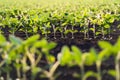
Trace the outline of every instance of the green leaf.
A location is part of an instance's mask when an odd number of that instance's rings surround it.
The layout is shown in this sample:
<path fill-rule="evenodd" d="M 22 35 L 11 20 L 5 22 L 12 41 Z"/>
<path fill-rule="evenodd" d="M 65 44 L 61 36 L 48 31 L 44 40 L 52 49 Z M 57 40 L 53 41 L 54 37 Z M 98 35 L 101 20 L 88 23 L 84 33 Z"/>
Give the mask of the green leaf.
<path fill-rule="evenodd" d="M 48 43 L 48 45 L 46 45 L 49 50 L 51 50 L 51 49 L 55 48 L 55 47 L 57 44 L 53 42 L 49 42 L 51 43 Z"/>
<path fill-rule="evenodd" d="M 109 74 L 114 77 L 116 77 L 116 71 L 114 70 L 109 70 L 108 73 Z"/>
<path fill-rule="evenodd" d="M 11 34 L 9 38 L 12 43 L 16 45 L 20 45 L 22 42 L 22 40 L 21 39 L 16 37 L 12 35 Z"/>
<path fill-rule="evenodd" d="M 33 42 L 35 42 L 39 39 L 39 35 L 35 35 L 28 38 L 28 39 L 24 41 L 24 44 L 28 45 L 33 44 L 35 43 Z"/>
<path fill-rule="evenodd" d="M 72 46 L 71 48 L 73 52 L 73 56 L 71 57 L 73 57 L 75 62 L 78 64 L 80 64 L 80 63 L 82 60 L 82 53 L 79 48 L 75 47 L 77 46 Z"/>
<path fill-rule="evenodd" d="M 66 65 L 70 66 L 73 65 L 68 63 L 71 63 L 72 59 L 72 55 L 68 47 L 66 46 L 65 45 L 62 49 L 61 54 L 58 54 L 61 56 L 58 56 L 58 60 L 59 60 L 61 65 L 63 66 Z"/>
<path fill-rule="evenodd" d="M 15 51 L 13 50 L 12 49 L 8 55 L 8 57 L 10 60 L 14 60 L 17 59 L 17 55 Z"/>
<path fill-rule="evenodd" d="M 50 63 L 50 64 L 55 62 L 55 57 L 51 55 L 47 55 L 46 54 L 48 63 Z"/>
<path fill-rule="evenodd" d="M 47 40 L 43 39 L 42 40 L 38 40 L 38 41 L 34 43 L 34 46 L 38 48 L 43 48 L 47 46 L 48 44 Z"/>
<path fill-rule="evenodd" d="M 61 26 L 65 26 L 69 23 L 68 22 L 64 22 L 64 24 L 63 22 Z"/>
<path fill-rule="evenodd" d="M 41 69 L 40 67 L 35 67 L 33 68 L 32 69 L 32 75 L 34 75 L 35 76 L 39 71 L 40 73 Z"/>
<path fill-rule="evenodd" d="M 110 28 L 110 25 L 109 24 L 105 24 L 104 27 L 106 28 Z"/>
<path fill-rule="evenodd" d="M 89 53 L 85 53 L 83 54 L 82 55 L 82 63 L 87 63 L 88 58 L 90 54 Z"/>
<path fill-rule="evenodd" d="M 96 30 L 94 28 L 90 28 L 91 32 L 92 31 Z"/>
<path fill-rule="evenodd" d="M 0 45 L 6 42 L 6 41 L 5 37 L 1 34 L 0 35 Z"/>
<path fill-rule="evenodd" d="M 14 66 L 18 69 L 20 69 L 22 66 L 22 64 L 17 63 L 13 63 Z"/>
<path fill-rule="evenodd" d="M 120 36 L 117 41 L 113 47 L 113 51 L 116 56 L 117 54 L 120 50 Z"/>
<path fill-rule="evenodd" d="M 85 65 L 89 65 L 89 66 L 94 64 L 97 59 L 98 59 L 97 52 L 96 53 L 95 49 L 91 48 L 93 49 L 90 49 L 90 53 L 88 53 L 88 56 L 86 58 Z"/>
<path fill-rule="evenodd" d="M 96 77 L 97 79 L 97 73 L 96 73 L 92 71 L 90 71 L 86 72 L 86 73 L 83 78 L 85 79 L 83 80 L 87 80 L 88 77 Z"/>
<path fill-rule="evenodd" d="M 98 44 L 102 49 L 111 49 L 112 47 L 112 46 L 109 42 L 105 41 L 99 41 Z"/>
<path fill-rule="evenodd" d="M 109 20 L 110 23 L 113 23 L 115 21 L 114 17 L 111 17 Z"/>
<path fill-rule="evenodd" d="M 37 33 L 38 29 L 38 27 L 36 26 L 33 27 L 33 32 L 36 33 Z"/>
<path fill-rule="evenodd" d="M 100 60 L 104 60 L 109 58 L 111 54 L 111 51 L 109 49 L 105 49 L 101 51 L 98 55 L 98 59 Z"/>

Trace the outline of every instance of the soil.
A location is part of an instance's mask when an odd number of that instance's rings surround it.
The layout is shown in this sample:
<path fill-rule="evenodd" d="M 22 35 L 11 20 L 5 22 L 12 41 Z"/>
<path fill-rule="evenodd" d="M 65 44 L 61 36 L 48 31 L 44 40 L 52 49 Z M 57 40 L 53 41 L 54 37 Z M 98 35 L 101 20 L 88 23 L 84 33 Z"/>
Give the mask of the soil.
<path fill-rule="evenodd" d="M 68 33 L 67 38 L 61 38 L 61 34 L 60 33 L 56 33 L 56 39 L 54 39 L 53 32 L 52 34 L 48 34 L 49 38 L 48 36 L 48 41 L 52 41 L 57 43 L 57 46 L 49 52 L 52 54 L 56 57 L 57 57 L 57 55 L 61 50 L 61 48 L 65 45 L 66 45 L 70 47 L 73 45 L 77 46 L 78 47 L 84 52 L 90 51 L 88 50 L 92 47 L 93 47 L 98 51 L 102 50 L 98 47 L 98 45 L 97 44 L 100 39 L 101 39 L 101 35 L 100 35 L 95 39 L 83 39 L 83 34 L 79 33 L 75 33 L 74 35 L 74 39 L 71 38 L 71 34 L 69 34 Z M 61 76 L 56 79 L 57 80 L 81 80 L 78 78 L 73 77 L 73 74 L 77 72 L 78 73 L 80 73 L 80 68 L 76 66 L 74 67 L 61 67 L 63 66 L 59 67 L 57 70 L 57 73 L 62 73 L 59 75 Z M 102 80 L 114 80 L 116 79 L 108 74 L 107 73 L 108 70 L 111 69 L 115 69 L 114 57 L 110 56 L 112 57 L 107 60 L 103 62 L 102 61 L 102 65 L 101 67 L 103 74 L 102 72 L 103 76 L 102 74 Z M 120 34 L 116 33 L 113 33 L 115 34 L 111 34 L 112 39 L 110 40 L 105 40 L 108 41 L 113 44 L 115 43 L 118 37 L 119 36 L 115 36 Z M 96 66 L 94 65 L 92 66 L 85 66 L 85 71 L 87 72 L 89 70 L 95 71 L 96 73 Z M 18 32 L 16 33 L 15 34 L 15 35 L 23 39 L 26 39 L 26 36 L 24 32 Z M 97 80 L 97 79 L 93 77 L 90 77 L 86 80 Z M 3 34 L 8 38 L 9 37 L 9 33 L 7 30 L 6 33 Z M 44 65 L 47 63 L 41 63 L 40 64 Z M 47 80 L 46 77 L 45 79 L 41 79 L 43 80 Z M 33 34 L 27 34 L 30 36 Z M 107 34 L 106 36 L 108 36 Z M 37 78 L 36 80 L 38 80 Z"/>

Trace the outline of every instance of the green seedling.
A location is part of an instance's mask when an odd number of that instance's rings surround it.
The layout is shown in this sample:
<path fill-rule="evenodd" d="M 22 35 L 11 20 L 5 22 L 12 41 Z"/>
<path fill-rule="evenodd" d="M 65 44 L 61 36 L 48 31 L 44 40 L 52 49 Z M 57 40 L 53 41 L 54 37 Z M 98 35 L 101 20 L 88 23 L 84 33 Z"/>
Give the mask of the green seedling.
<path fill-rule="evenodd" d="M 115 55 L 115 63 L 116 75 L 116 80 L 119 80 L 120 78 L 120 51 L 119 53 L 120 49 L 120 39 L 119 37 L 116 43 L 113 47 L 113 52 L 114 54 L 112 55 Z"/>

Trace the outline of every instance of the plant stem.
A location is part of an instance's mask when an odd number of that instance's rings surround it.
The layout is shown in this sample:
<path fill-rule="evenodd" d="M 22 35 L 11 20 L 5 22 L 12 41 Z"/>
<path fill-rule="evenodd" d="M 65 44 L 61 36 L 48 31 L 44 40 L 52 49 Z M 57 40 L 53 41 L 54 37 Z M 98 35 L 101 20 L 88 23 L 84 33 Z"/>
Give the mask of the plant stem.
<path fill-rule="evenodd" d="M 54 35 L 54 39 L 56 39 L 56 34 L 55 25 L 52 24 L 53 29 L 54 33 L 53 31 Z"/>
<path fill-rule="evenodd" d="M 109 29 L 108 27 L 108 39 L 111 40 L 112 38 L 110 34 L 111 34 L 111 25 Z"/>
<path fill-rule="evenodd" d="M 37 65 L 40 61 L 42 57 L 41 55 L 38 55 L 37 59 L 35 61 L 35 66 L 37 66 Z"/>
<path fill-rule="evenodd" d="M 55 71 L 59 65 L 60 63 L 57 61 L 52 67 L 50 70 L 50 76 L 51 74 L 50 79 L 51 80 L 55 80 L 55 78 L 53 76 L 55 72 Z"/>
<path fill-rule="evenodd" d="M 0 68 L 4 65 L 5 61 L 6 60 L 4 60 L 0 62 Z"/>
<path fill-rule="evenodd" d="M 80 65 L 81 73 L 81 80 L 84 80 L 84 75 L 85 73 L 83 64 Z"/>
<path fill-rule="evenodd" d="M 101 77 L 102 77 L 101 74 L 101 61 L 97 61 L 96 64 L 98 75 L 97 80 L 102 80 Z"/>
<path fill-rule="evenodd" d="M 87 25 L 87 34 L 86 32 L 87 36 L 87 39 L 91 39 L 89 37 L 89 23 L 90 23 L 88 19 L 87 23 L 86 27 Z"/>
<path fill-rule="evenodd" d="M 22 25 L 25 29 L 25 33 L 27 39 L 28 37 L 27 26 L 26 28 L 22 23 Z"/>
<path fill-rule="evenodd" d="M 116 71 L 116 80 L 120 80 L 120 63 L 119 65 L 120 61 L 120 52 L 119 52 L 116 58 L 116 63 L 115 61 L 116 65 L 115 64 Z"/>
<path fill-rule="evenodd" d="M 23 80 L 27 80 L 26 73 L 24 71 L 23 76 Z"/>
<path fill-rule="evenodd" d="M 93 37 L 95 40 L 96 36 L 96 28 L 94 23 L 93 26 L 93 30 L 94 28 L 93 33 Z"/>
<path fill-rule="evenodd" d="M 61 32 L 61 38 L 64 38 L 63 29 Z"/>
<path fill-rule="evenodd" d="M 72 39 L 74 39 L 74 27 L 72 25 Z"/>
<path fill-rule="evenodd" d="M 17 76 L 20 80 L 21 77 L 20 70 L 21 69 L 17 68 Z"/>
<path fill-rule="evenodd" d="M 67 38 L 67 32 L 66 34 L 67 26 L 64 27 L 65 38 Z"/>
<path fill-rule="evenodd" d="M 105 39 L 104 28 L 103 26 L 102 29 L 102 39 Z"/>
<path fill-rule="evenodd" d="M 22 80 L 27 80 L 26 75 L 26 70 L 25 69 L 26 65 L 25 67 L 27 58 L 26 54 L 21 61 L 22 65 L 23 63 L 22 69 L 22 73 L 23 75 Z"/>
<path fill-rule="evenodd" d="M 0 27 L 0 34 L 2 34 L 2 27 Z"/>
<path fill-rule="evenodd" d="M 7 72 L 7 80 L 11 79 L 10 78 L 10 74 L 11 73 Z"/>
<path fill-rule="evenodd" d="M 84 26 L 84 39 L 88 38 L 87 37 L 86 34 L 87 36 L 86 26 Z"/>
<path fill-rule="evenodd" d="M 59 62 L 58 60 L 56 63 L 55 61 L 55 65 L 54 63 L 52 67 L 51 67 L 49 71 L 44 70 L 43 72 L 49 80 L 55 80 L 55 77 L 53 76 L 60 63 Z"/>
<path fill-rule="evenodd" d="M 45 36 L 46 40 L 48 38 L 47 31 L 47 27 L 44 25 Z"/>

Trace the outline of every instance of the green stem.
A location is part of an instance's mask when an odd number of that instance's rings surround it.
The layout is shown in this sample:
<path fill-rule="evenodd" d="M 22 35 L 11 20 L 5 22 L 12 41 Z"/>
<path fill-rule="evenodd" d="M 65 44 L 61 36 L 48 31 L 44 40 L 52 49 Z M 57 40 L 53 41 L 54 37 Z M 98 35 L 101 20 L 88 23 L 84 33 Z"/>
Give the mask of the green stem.
<path fill-rule="evenodd" d="M 26 73 L 24 71 L 23 75 L 23 79 L 21 80 L 27 80 Z"/>
<path fill-rule="evenodd" d="M 0 68 L 4 65 L 5 61 L 4 59 L 1 63 L 0 61 Z"/>
<path fill-rule="evenodd" d="M 86 34 L 87 36 L 86 26 L 84 26 L 84 39 L 88 38 L 87 37 Z"/>
<path fill-rule="evenodd" d="M 66 34 L 67 26 L 64 27 L 65 38 L 67 38 L 67 32 Z"/>
<path fill-rule="evenodd" d="M 72 39 L 74 39 L 74 27 L 72 25 Z"/>
<path fill-rule="evenodd" d="M 101 77 L 102 77 L 101 74 L 101 61 L 97 61 L 96 63 L 97 71 L 98 75 L 97 80 L 102 80 Z"/>
<path fill-rule="evenodd" d="M 44 26 L 45 38 L 47 39 L 48 38 L 47 31 L 47 30 L 46 26 Z"/>
<path fill-rule="evenodd" d="M 81 80 L 84 80 L 84 75 L 85 73 L 83 64 L 80 65 L 81 73 Z"/>
<path fill-rule="evenodd" d="M 61 33 L 61 38 L 64 38 L 64 35 L 62 30 Z"/>
<path fill-rule="evenodd" d="M 11 79 L 10 78 L 10 74 L 11 73 L 7 72 L 7 80 Z"/>
<path fill-rule="evenodd" d="M 116 71 L 116 80 L 120 80 L 120 63 L 119 65 L 120 59 L 120 52 L 119 52 L 116 58 L 116 63 L 115 61 L 116 65 L 115 64 Z"/>
<path fill-rule="evenodd" d="M 39 55 L 36 60 L 35 62 L 35 66 L 37 66 L 37 65 L 40 61 L 42 57 L 43 56 Z"/>
<path fill-rule="evenodd" d="M 95 24 L 93 24 L 93 30 L 94 28 L 93 33 L 93 37 L 95 40 L 96 36 L 96 31 Z"/>
<path fill-rule="evenodd" d="M 54 76 L 53 76 L 60 63 L 57 61 L 52 67 L 50 70 L 50 80 L 55 80 Z"/>
<path fill-rule="evenodd" d="M 26 38 L 30 37 L 28 36 L 28 32 L 26 28 L 25 32 Z"/>
<path fill-rule="evenodd" d="M 54 35 L 54 39 L 56 39 L 56 34 L 55 25 L 52 24 L 53 28 L 54 33 L 53 31 Z"/>
<path fill-rule="evenodd" d="M 2 34 L 2 27 L 0 27 L 0 34 Z"/>
<path fill-rule="evenodd" d="M 104 40 L 105 39 L 104 28 L 103 26 L 102 28 L 102 39 Z"/>
<path fill-rule="evenodd" d="M 17 68 L 17 76 L 20 80 L 21 77 L 20 70 L 21 69 Z"/>
<path fill-rule="evenodd" d="M 26 28 L 23 24 L 21 25 L 25 28 L 25 32 L 26 38 L 30 37 L 28 35 L 27 26 Z"/>
<path fill-rule="evenodd" d="M 26 71 L 28 70 L 25 70 L 26 65 L 25 67 L 26 64 L 27 56 L 25 54 L 23 58 L 21 61 L 22 65 L 23 63 L 22 69 L 22 73 L 23 75 L 22 80 L 27 80 L 26 75 Z"/>
<path fill-rule="evenodd" d="M 112 39 L 111 34 L 111 25 L 109 29 L 108 27 L 108 37 L 110 41 Z"/>
<path fill-rule="evenodd" d="M 54 77 L 54 74 L 60 63 L 57 61 L 50 69 L 49 71 L 43 70 L 43 72 L 49 80 L 55 80 L 56 77 Z"/>

